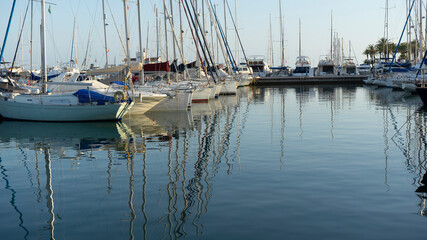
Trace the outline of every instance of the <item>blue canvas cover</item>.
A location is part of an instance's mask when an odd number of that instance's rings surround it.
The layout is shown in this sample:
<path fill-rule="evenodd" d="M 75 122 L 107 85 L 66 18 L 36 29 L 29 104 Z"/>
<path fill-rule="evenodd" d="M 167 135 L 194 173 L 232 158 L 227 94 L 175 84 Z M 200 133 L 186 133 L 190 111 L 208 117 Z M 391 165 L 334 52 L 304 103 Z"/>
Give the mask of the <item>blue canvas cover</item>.
<path fill-rule="evenodd" d="M 114 97 L 104 95 L 100 93 L 93 91 L 92 91 L 85 89 L 81 89 L 76 92 L 73 95 L 78 97 L 80 103 L 84 103 L 97 102 L 99 106 L 105 104 L 105 102 L 117 102 Z"/>

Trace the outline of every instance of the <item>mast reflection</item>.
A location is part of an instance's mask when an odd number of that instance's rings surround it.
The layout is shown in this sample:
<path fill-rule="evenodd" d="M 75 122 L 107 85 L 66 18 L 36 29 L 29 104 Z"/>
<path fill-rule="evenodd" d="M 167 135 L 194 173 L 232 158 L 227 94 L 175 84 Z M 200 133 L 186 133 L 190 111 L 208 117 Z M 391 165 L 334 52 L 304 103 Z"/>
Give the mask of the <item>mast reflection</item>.
<path fill-rule="evenodd" d="M 29 233 L 28 229 L 24 226 L 24 222 L 23 213 L 21 212 L 16 204 L 16 191 L 11 187 L 10 182 L 8 178 L 9 177 L 7 174 L 7 169 L 3 166 L 2 162 L 2 158 L 0 156 L 0 172 L 2 176 L 2 178 L 5 182 L 5 189 L 9 190 L 11 194 L 11 198 L 10 203 L 11 205 L 18 215 L 19 223 L 19 227 L 24 231 L 25 235 L 24 234 L 24 239 L 28 239 Z"/>

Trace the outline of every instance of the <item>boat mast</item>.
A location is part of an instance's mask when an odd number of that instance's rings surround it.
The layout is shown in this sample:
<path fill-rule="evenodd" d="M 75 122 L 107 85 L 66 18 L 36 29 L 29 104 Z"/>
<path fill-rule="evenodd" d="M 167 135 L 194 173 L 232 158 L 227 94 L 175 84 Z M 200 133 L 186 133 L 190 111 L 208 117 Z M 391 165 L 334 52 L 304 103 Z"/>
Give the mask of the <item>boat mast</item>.
<path fill-rule="evenodd" d="M 102 0 L 103 16 L 104 32 L 104 42 L 106 58 L 105 68 L 107 68 L 109 64 L 108 63 L 108 48 L 107 43 L 106 26 L 107 26 L 106 21 L 106 17 L 104 1 L 106 0 Z"/>
<path fill-rule="evenodd" d="M 423 42 L 424 42 L 423 37 L 423 7 L 422 0 L 419 0 L 419 5 L 420 3 L 419 10 L 419 30 L 420 36 L 419 41 L 420 57 L 423 56 L 423 51 L 424 53 L 423 47 L 424 49 Z"/>
<path fill-rule="evenodd" d="M 226 14 L 227 16 L 226 11 L 226 0 L 223 1 L 224 5 L 224 26 L 225 38 L 227 38 L 227 19 Z"/>
<path fill-rule="evenodd" d="M 342 37 L 341 39 L 341 44 L 340 42 L 341 47 L 340 45 L 341 49 L 341 65 L 344 65 L 344 41 Z"/>
<path fill-rule="evenodd" d="M 385 50 L 385 57 L 388 58 L 388 46 L 389 48 L 388 39 L 388 19 L 389 21 L 388 12 L 388 0 L 386 0 L 385 15 L 385 30 L 384 28 L 385 41 L 383 43 L 383 50 Z"/>
<path fill-rule="evenodd" d="M 412 53 L 411 48 L 411 27 L 408 27 L 407 30 L 407 50 L 408 54 L 407 59 L 410 64 L 411 62 Z M 407 0 L 406 4 L 407 14 L 408 15 L 409 15 L 410 1 L 411 0 Z M 412 22 L 411 17 L 409 17 L 409 22 Z"/>
<path fill-rule="evenodd" d="M 128 71 L 126 74 L 125 81 L 125 91 L 126 89 L 127 84 L 126 82 L 127 78 L 131 72 L 130 52 L 129 43 L 128 23 L 127 20 L 127 0 L 123 0 L 124 6 L 124 14 L 125 26 L 126 44 L 126 55 Z M 132 83 L 131 79 L 130 78 L 130 83 Z"/>
<path fill-rule="evenodd" d="M 30 36 L 30 70 L 29 68 L 30 74 L 30 78 L 31 80 L 32 66 L 32 45 L 33 29 L 33 0 L 31 0 L 31 19 Z"/>
<path fill-rule="evenodd" d="M 425 23 L 426 25 L 424 30 L 426 34 L 424 37 L 424 49 L 427 50 L 427 9 L 426 7 L 426 12 L 424 13 L 426 13 L 425 17 L 426 21 L 425 19 L 426 22 Z"/>
<path fill-rule="evenodd" d="M 225 34 L 223 29 L 222 29 L 217 17 L 216 12 L 213 12 L 213 6 L 211 0 L 205 0 L 207 5 L 208 5 L 208 9 L 210 14 L 211 19 L 214 23 L 214 25 L 217 35 L 218 40 L 219 38 L 219 43 L 223 54 L 224 60 L 229 70 L 236 70 L 235 66 L 233 65 L 233 61 L 231 55 Z"/>
<path fill-rule="evenodd" d="M 184 43 L 183 30 L 182 13 L 182 5 L 181 1 L 177 1 L 179 2 L 179 10 L 180 26 L 180 43 L 182 51 L 183 57 L 184 55 Z"/>
<path fill-rule="evenodd" d="M 206 30 L 205 19 L 205 14 L 204 9 L 205 9 L 204 5 L 204 1 L 200 2 L 202 3 L 202 7 L 200 8 L 202 8 L 201 12 L 202 12 L 201 16 L 202 14 L 202 19 L 203 33 L 206 34 Z"/>
<path fill-rule="evenodd" d="M 299 54 L 300 58 L 302 54 L 301 51 L 301 21 L 299 18 Z"/>
<path fill-rule="evenodd" d="M 213 25 L 214 24 L 211 18 L 210 21 L 210 26 L 211 42 L 211 47 L 212 57 L 214 61 L 215 62 L 216 62 L 216 58 L 217 54 L 215 54 L 215 44 L 214 40 Z"/>
<path fill-rule="evenodd" d="M 332 44 L 333 38 L 333 13 L 331 10 L 331 32 L 330 47 L 330 57 L 332 62 L 333 60 L 333 55 L 332 57 L 333 51 L 333 42 Z"/>
<path fill-rule="evenodd" d="M 166 59 L 167 62 L 169 59 L 169 58 L 168 51 L 169 53 L 168 46 L 167 29 L 167 22 L 166 7 L 167 9 L 166 4 L 166 3 L 164 0 L 164 19 L 165 35 L 165 47 L 166 55 L 165 53 Z"/>
<path fill-rule="evenodd" d="M 239 44 L 244 57 L 246 63 L 248 62 L 245 51 L 244 50 L 243 45 L 242 45 L 240 37 L 238 33 L 238 28 L 235 20 L 232 15 L 230 8 L 227 1 L 227 5 L 230 15 L 231 21 L 233 24 L 236 36 L 236 39 Z M 237 62 L 236 64 L 234 57 L 233 60 L 236 65 L 236 69 L 238 69 Z M 237 50 L 236 48 L 237 53 L 239 52 L 238 45 L 236 45 Z M 230 48 L 230 52 L 231 54 L 231 50 Z M 270 15 L 271 17 L 271 14 Z"/>
<path fill-rule="evenodd" d="M 240 60 L 239 49 L 238 45 L 239 47 L 238 37 L 239 39 L 237 31 L 237 29 L 235 33 L 235 38 L 236 58 L 238 62 L 239 66 L 240 64 Z M 238 30 L 238 24 L 237 7 L 237 0 L 235 0 L 235 19 L 234 23 L 236 26 L 236 30 L 237 28 Z"/>
<path fill-rule="evenodd" d="M 424 38 L 424 49 L 426 49 L 427 51 L 427 9 L 426 7 L 426 11 L 425 14 L 426 12 L 425 19 L 426 19 L 425 22 L 426 20 L 425 24 L 426 26 L 425 27 L 426 29 L 425 30 L 426 34 Z"/>
<path fill-rule="evenodd" d="M 74 16 L 73 32 L 73 37 L 71 49 L 70 60 L 70 66 L 69 66 L 71 69 L 73 60 L 73 55 L 75 40 L 75 31 L 76 19 Z"/>
<path fill-rule="evenodd" d="M 140 0 L 137 0 L 138 19 L 139 35 L 139 48 L 141 59 L 141 65 L 142 67 L 139 76 L 140 76 L 140 80 L 143 85 L 145 83 L 144 78 L 144 68 L 143 70 L 144 61 L 142 45 L 142 39 L 141 22 L 140 5 Z"/>
<path fill-rule="evenodd" d="M 24 63 L 23 64 L 24 58 L 23 60 L 24 56 L 23 44 L 24 45 L 22 42 L 21 47 L 21 67 L 23 67 Z M 22 33 L 22 28 L 24 27 L 22 23 L 22 11 L 21 9 L 20 16 L 21 14 L 20 19 L 21 31 Z M 24 21 L 25 23 L 25 20 Z M 21 43 L 21 40 L 20 41 Z"/>
<path fill-rule="evenodd" d="M 45 31 L 45 0 L 42 0 L 41 5 L 41 23 L 40 27 L 41 41 L 41 71 L 42 89 L 42 93 L 47 93 L 47 76 L 46 57 L 46 53 L 45 40 L 46 36 Z"/>
<path fill-rule="evenodd" d="M 269 52 L 270 62 L 271 66 L 274 66 L 274 55 L 273 50 L 272 29 L 272 25 L 271 12 L 269 15 L 270 30 L 269 28 Z"/>
<path fill-rule="evenodd" d="M 175 27 L 174 23 L 174 19 L 173 8 L 172 0 L 170 0 L 170 14 L 171 14 L 170 16 L 173 28 Z M 175 64 L 175 68 L 177 67 L 176 64 L 175 60 L 177 60 L 176 51 L 176 46 L 177 45 L 173 44 L 173 63 Z"/>
<path fill-rule="evenodd" d="M 159 33 L 160 35 L 159 26 L 159 21 L 158 10 L 156 6 L 155 7 L 156 23 L 156 57 L 159 58 L 160 56 L 160 44 Z"/>
<path fill-rule="evenodd" d="M 216 58 L 218 58 L 219 54 L 219 48 L 218 46 L 220 45 L 219 41 L 220 43 L 220 39 L 218 35 L 216 38 Z M 217 11 L 217 5 L 219 4 L 214 5 L 214 8 L 213 8 L 216 13 Z M 211 22 L 212 20 L 213 24 L 216 24 L 215 20 L 214 22 L 211 16 Z M 216 31 L 216 25 L 214 25 L 215 29 Z M 219 61 L 218 59 L 217 61 Z"/>
<path fill-rule="evenodd" d="M 171 17 L 169 14 L 166 4 L 166 0 L 163 0 L 164 6 L 164 13 L 166 17 L 165 19 L 169 19 L 169 23 L 171 27 L 172 35 L 174 43 L 178 48 L 179 53 L 183 63 L 186 64 L 186 62 L 183 56 L 183 52 L 180 46 L 179 47 L 179 42 L 176 34 L 175 31 L 174 25 L 173 25 Z M 189 78 L 190 76 L 187 69 L 185 68 L 184 74 Z M 177 76 L 176 73 L 175 76 Z"/>
<path fill-rule="evenodd" d="M 143 49 L 144 54 L 142 56 L 143 59 L 142 60 L 143 64 L 145 61 L 145 59 L 147 55 L 149 55 L 150 50 L 149 47 L 149 36 L 150 24 L 148 21 L 147 26 L 147 32 L 146 43 L 146 47 L 144 51 Z"/>
<path fill-rule="evenodd" d="M 279 0 L 279 10 L 280 28 L 280 37 L 281 51 L 280 56 L 281 54 L 281 67 L 284 67 L 285 63 L 284 62 L 284 33 L 283 24 L 282 11 L 281 0 Z"/>

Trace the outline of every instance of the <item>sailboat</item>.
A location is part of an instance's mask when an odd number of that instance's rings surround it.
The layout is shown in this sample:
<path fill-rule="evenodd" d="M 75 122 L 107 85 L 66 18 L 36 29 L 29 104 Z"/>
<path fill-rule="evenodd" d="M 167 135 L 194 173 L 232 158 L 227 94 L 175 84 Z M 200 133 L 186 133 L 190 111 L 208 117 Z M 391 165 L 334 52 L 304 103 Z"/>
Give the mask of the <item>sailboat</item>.
<path fill-rule="evenodd" d="M 106 96 L 96 92 L 85 89 L 81 89 L 73 93 L 55 94 L 47 91 L 47 87 L 45 35 L 45 0 L 41 0 L 42 17 L 41 22 L 41 65 L 42 87 L 41 91 L 36 91 L 30 94 L 16 93 L 12 92 L 6 93 L 0 93 L 0 114 L 3 118 L 10 119 L 33 121 L 62 122 L 97 121 L 120 120 L 133 104 L 133 102 L 130 98 L 126 98 L 125 93 L 120 91 L 112 97 Z M 12 18 L 14 7 L 12 7 L 10 18 Z M 0 57 L 2 60 L 4 47 L 3 47 Z M 3 45 L 4 45 L 7 39 L 7 33 Z M 11 20 L 6 31 L 8 32 Z"/>
<path fill-rule="evenodd" d="M 336 65 L 333 59 L 333 28 L 332 23 L 333 25 L 332 16 L 332 12 L 331 14 L 331 29 L 330 48 L 330 55 L 328 56 L 324 56 L 324 58 L 320 60 L 319 59 L 318 68 L 318 75 L 324 76 L 329 75 L 336 75 L 337 73 Z"/>
<path fill-rule="evenodd" d="M 351 56 L 351 44 L 349 41 L 349 54 L 348 58 L 344 58 L 344 61 L 341 67 L 340 75 L 359 75 L 359 73 L 357 69 L 357 67 Z"/>
<path fill-rule="evenodd" d="M 292 76 L 305 77 L 309 76 L 313 76 L 313 69 L 311 68 L 311 64 L 310 60 L 308 56 L 302 56 L 301 45 L 301 20 L 299 20 L 299 56 L 298 56 L 295 64 L 296 68 L 293 71 Z"/>

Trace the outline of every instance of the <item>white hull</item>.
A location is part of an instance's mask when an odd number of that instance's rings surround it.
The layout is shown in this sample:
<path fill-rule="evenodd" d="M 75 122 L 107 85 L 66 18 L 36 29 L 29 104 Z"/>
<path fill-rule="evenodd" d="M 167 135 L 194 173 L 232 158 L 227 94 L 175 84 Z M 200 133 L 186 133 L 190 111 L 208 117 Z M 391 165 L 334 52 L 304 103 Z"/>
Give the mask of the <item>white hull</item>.
<path fill-rule="evenodd" d="M 3 97 L 0 100 L 0 114 L 3 118 L 20 120 L 35 121 L 58 122 L 70 122 L 93 121 L 105 121 L 120 120 L 127 111 L 132 105 L 133 103 L 110 104 L 106 103 L 105 105 L 93 105 L 89 104 L 85 105 L 55 105 L 24 103 L 13 101 L 6 101 Z"/>
<path fill-rule="evenodd" d="M 220 95 L 233 95 L 237 93 L 237 82 L 233 80 L 227 80 L 222 83 L 222 87 L 221 90 Z"/>
<path fill-rule="evenodd" d="M 221 85 L 215 85 L 215 98 L 216 98 L 220 95 L 222 87 Z"/>
<path fill-rule="evenodd" d="M 375 78 L 371 76 L 369 77 L 367 78 L 369 79 L 364 80 L 364 83 L 368 85 L 373 85 L 375 80 Z"/>
<path fill-rule="evenodd" d="M 388 87 L 387 81 L 384 79 L 377 79 L 373 81 L 373 84 L 378 86 L 381 87 Z"/>
<path fill-rule="evenodd" d="M 164 111 L 183 111 L 188 109 L 191 107 L 192 97 L 192 92 L 190 91 L 176 91 L 173 96 L 169 96 L 165 98 L 148 111 L 149 112 Z"/>
<path fill-rule="evenodd" d="M 127 114 L 130 115 L 141 115 L 148 111 L 154 107 L 158 104 L 164 99 L 168 97 L 165 96 L 152 96 L 148 97 L 139 97 L 133 98 L 134 102 L 134 103 L 133 107 L 129 110 Z"/>
<path fill-rule="evenodd" d="M 207 86 L 205 87 L 198 87 L 194 90 L 192 98 L 192 102 L 195 103 L 200 102 L 204 102 L 208 101 L 212 94 L 211 93 L 212 88 Z"/>
<path fill-rule="evenodd" d="M 240 87 L 249 86 L 253 78 L 251 77 L 253 76 L 241 76 L 238 82 L 238 87 Z"/>
<path fill-rule="evenodd" d="M 416 92 L 417 85 L 413 83 L 402 83 L 402 89 L 409 92 Z"/>

